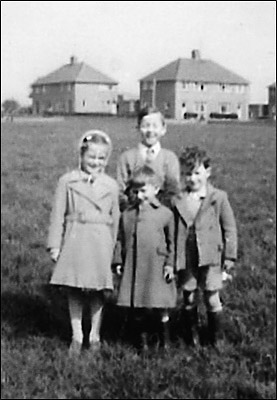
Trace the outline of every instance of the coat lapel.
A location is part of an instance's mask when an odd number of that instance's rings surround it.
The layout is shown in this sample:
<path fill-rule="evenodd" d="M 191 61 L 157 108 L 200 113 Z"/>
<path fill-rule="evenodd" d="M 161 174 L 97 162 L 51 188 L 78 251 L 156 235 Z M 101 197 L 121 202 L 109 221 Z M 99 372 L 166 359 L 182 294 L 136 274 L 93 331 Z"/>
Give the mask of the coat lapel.
<path fill-rule="evenodd" d="M 213 186 L 210 184 L 208 184 L 207 189 L 207 193 L 199 210 L 196 216 L 195 223 L 197 223 L 201 218 L 201 217 L 214 201 L 214 194 L 215 192 Z M 187 225 L 189 218 L 187 203 L 187 196 L 184 194 L 182 198 L 176 200 L 176 208 L 177 208 L 180 215 Z"/>
<path fill-rule="evenodd" d="M 102 210 L 101 199 L 109 194 L 109 187 L 106 185 L 102 176 L 98 177 L 93 184 L 88 183 L 84 178 L 82 173 L 78 178 L 69 182 L 69 187 L 80 195 L 86 198 L 90 202 L 95 205 L 98 209 Z"/>
<path fill-rule="evenodd" d="M 187 225 L 187 221 L 189 220 L 189 217 L 187 205 L 187 196 L 184 194 L 181 199 L 177 199 L 175 204 L 178 211 L 180 215 Z"/>
<path fill-rule="evenodd" d="M 205 197 L 201 206 L 196 216 L 195 223 L 197 223 L 200 221 L 201 217 L 211 205 L 212 204 L 213 204 L 215 200 L 214 197 L 215 192 L 214 187 L 210 184 L 208 184 L 207 189 L 206 197 Z"/>

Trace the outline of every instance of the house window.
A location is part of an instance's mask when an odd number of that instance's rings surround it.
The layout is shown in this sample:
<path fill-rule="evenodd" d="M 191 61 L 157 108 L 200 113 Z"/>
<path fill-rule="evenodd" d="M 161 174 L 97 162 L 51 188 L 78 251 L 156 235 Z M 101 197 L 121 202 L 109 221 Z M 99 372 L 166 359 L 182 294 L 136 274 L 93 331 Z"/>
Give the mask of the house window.
<path fill-rule="evenodd" d="M 202 84 L 200 84 L 200 91 L 206 91 L 206 84 L 205 86 L 202 82 Z"/>
<path fill-rule="evenodd" d="M 147 84 L 147 83 L 148 82 L 144 81 L 142 83 L 142 90 L 147 90 L 147 86 L 148 88 Z"/>
<path fill-rule="evenodd" d="M 153 82 L 151 81 L 144 81 L 142 84 L 142 90 L 152 90 L 153 88 Z"/>
<path fill-rule="evenodd" d="M 46 91 L 46 86 L 44 84 L 42 87 L 42 93 L 45 93 Z"/>
<path fill-rule="evenodd" d="M 64 89 L 64 85 L 62 84 L 60 84 L 60 90 L 62 93 Z"/>
<path fill-rule="evenodd" d="M 70 92 L 71 92 L 72 88 L 72 84 L 70 83 L 68 83 L 67 86 L 67 91 Z"/>
<path fill-rule="evenodd" d="M 38 94 L 40 93 L 40 87 L 38 86 L 36 87 L 35 88 L 35 93 Z"/>
<path fill-rule="evenodd" d="M 230 103 L 223 103 L 221 104 L 220 105 L 220 113 L 225 114 L 229 113 L 230 111 Z"/>
<path fill-rule="evenodd" d="M 189 86 L 190 86 L 188 82 L 183 81 L 182 84 L 182 88 L 185 90 L 189 90 Z"/>
<path fill-rule="evenodd" d="M 245 86 L 243 85 L 237 85 L 237 92 L 240 93 L 244 93 L 245 91 Z"/>
<path fill-rule="evenodd" d="M 205 113 L 206 111 L 206 103 L 200 102 L 196 102 L 194 106 L 195 112 L 200 113 Z"/>

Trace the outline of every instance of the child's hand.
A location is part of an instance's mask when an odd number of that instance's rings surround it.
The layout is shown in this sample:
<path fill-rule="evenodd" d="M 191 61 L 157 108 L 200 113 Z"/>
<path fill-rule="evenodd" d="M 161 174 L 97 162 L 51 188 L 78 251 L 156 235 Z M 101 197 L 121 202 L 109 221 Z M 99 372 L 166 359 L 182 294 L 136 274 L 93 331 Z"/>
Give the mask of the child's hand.
<path fill-rule="evenodd" d="M 51 250 L 50 248 L 50 255 L 51 259 L 53 262 L 57 262 L 60 252 L 60 249 L 56 248 L 52 248 Z"/>
<path fill-rule="evenodd" d="M 227 273 L 231 272 L 231 271 L 234 267 L 234 261 L 226 259 L 225 261 L 224 259 L 223 270 Z"/>
<path fill-rule="evenodd" d="M 174 277 L 174 270 L 172 266 L 165 266 L 164 269 L 164 278 L 166 282 L 167 283 L 171 283 L 173 281 Z"/>

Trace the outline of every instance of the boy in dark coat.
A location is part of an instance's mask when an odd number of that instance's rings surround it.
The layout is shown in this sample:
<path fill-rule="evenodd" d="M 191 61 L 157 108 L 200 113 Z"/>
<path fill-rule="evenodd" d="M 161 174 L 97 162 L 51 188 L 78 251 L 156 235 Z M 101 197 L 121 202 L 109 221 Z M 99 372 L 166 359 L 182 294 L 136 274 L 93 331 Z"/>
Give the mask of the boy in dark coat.
<path fill-rule="evenodd" d="M 133 323 L 132 331 L 140 329 L 142 334 L 145 329 L 137 324 L 141 316 L 146 315 L 145 311 L 154 309 L 158 312 L 163 328 L 163 344 L 168 341 L 168 325 L 169 317 L 167 309 L 176 307 L 176 288 L 173 280 L 174 276 L 173 265 L 174 217 L 172 211 L 160 203 L 156 196 L 159 190 L 161 180 L 150 167 L 144 166 L 135 171 L 129 184 L 130 188 L 138 201 L 132 203 L 122 214 L 120 222 L 119 237 L 121 247 L 122 265 L 122 277 L 117 301 L 117 305 L 129 308 Z M 146 340 L 144 342 L 145 348 L 147 346 Z"/>
<path fill-rule="evenodd" d="M 208 181 L 211 173 L 210 160 L 205 151 L 195 147 L 188 147 L 181 155 L 180 160 L 182 192 L 175 203 L 176 239 L 176 266 L 183 291 L 186 337 L 187 344 L 196 344 L 198 319 L 197 306 L 197 289 L 201 288 L 204 292 L 204 298 L 207 311 L 208 321 L 209 341 L 215 346 L 220 333 L 222 309 L 219 292 L 222 287 L 222 269 L 228 273 L 233 267 L 237 256 L 237 231 L 233 212 L 226 193 L 212 186 Z"/>

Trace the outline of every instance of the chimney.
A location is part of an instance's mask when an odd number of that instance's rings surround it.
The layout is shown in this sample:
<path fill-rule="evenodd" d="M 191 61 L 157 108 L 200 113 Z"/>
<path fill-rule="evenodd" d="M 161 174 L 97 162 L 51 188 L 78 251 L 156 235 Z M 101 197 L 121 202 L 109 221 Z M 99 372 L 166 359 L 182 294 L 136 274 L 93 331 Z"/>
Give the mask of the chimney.
<path fill-rule="evenodd" d="M 71 56 L 70 59 L 70 64 L 72 65 L 77 63 L 77 58 L 75 56 Z"/>
<path fill-rule="evenodd" d="M 192 53 L 192 59 L 197 60 L 201 59 L 200 58 L 200 51 L 196 49 L 193 49 L 191 55 Z"/>

